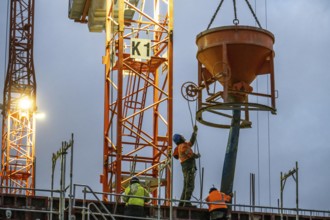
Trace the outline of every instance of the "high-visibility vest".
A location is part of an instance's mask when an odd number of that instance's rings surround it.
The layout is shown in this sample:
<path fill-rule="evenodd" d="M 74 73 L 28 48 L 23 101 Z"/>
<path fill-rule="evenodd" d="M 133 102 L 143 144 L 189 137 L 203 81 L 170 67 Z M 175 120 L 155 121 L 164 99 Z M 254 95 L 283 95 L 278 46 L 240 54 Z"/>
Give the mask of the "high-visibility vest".
<path fill-rule="evenodd" d="M 126 205 L 131 205 L 144 206 L 145 202 L 149 202 L 150 201 L 149 194 L 146 189 L 145 189 L 138 183 L 134 183 L 126 188 L 125 191 L 125 195 L 137 196 L 144 197 L 148 197 L 146 198 L 140 198 L 130 197 L 124 196 L 123 199 L 125 203 L 126 201 Z M 132 189 L 135 188 L 135 190 Z"/>
<path fill-rule="evenodd" d="M 190 142 L 186 142 L 179 144 L 178 147 L 179 158 L 181 163 L 182 163 L 188 159 L 192 157 L 193 157 L 194 154 L 191 148 L 191 146 L 192 146 Z"/>
<path fill-rule="evenodd" d="M 215 190 L 211 192 L 206 199 L 207 202 L 212 202 L 217 204 L 208 204 L 210 212 L 216 209 L 227 209 L 226 201 L 227 202 L 229 202 L 231 198 L 231 197 L 223 193 L 218 191 L 219 190 Z"/>
<path fill-rule="evenodd" d="M 178 146 L 176 147 L 175 148 L 173 152 L 173 156 L 175 159 L 179 159 L 179 157 Z"/>

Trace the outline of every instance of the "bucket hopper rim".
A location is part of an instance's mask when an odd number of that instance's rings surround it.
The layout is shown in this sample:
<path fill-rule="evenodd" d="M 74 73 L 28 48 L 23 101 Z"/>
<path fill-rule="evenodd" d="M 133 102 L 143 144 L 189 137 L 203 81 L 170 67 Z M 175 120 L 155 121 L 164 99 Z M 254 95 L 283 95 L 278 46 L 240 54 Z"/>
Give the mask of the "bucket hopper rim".
<path fill-rule="evenodd" d="M 201 37 L 211 33 L 220 31 L 229 30 L 248 30 L 260 32 L 268 35 L 272 38 L 273 42 L 274 45 L 275 43 L 275 37 L 273 33 L 265 29 L 255 27 L 251 26 L 239 26 L 231 25 L 229 26 L 222 26 L 213 28 L 200 32 L 196 37 L 196 44 Z"/>

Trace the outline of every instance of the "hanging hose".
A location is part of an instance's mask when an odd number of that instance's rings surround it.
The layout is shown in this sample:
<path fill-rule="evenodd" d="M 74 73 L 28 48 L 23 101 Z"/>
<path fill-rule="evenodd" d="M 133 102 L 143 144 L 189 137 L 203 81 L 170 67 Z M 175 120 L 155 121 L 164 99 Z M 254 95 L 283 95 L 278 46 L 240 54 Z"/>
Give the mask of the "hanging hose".
<path fill-rule="evenodd" d="M 228 140 L 223 168 L 223 170 L 221 182 L 221 189 L 220 191 L 228 195 L 229 195 L 233 192 L 233 188 L 235 171 L 237 154 L 238 148 L 239 134 L 240 128 L 241 110 L 235 109 L 233 111 L 233 116 L 230 129 Z"/>

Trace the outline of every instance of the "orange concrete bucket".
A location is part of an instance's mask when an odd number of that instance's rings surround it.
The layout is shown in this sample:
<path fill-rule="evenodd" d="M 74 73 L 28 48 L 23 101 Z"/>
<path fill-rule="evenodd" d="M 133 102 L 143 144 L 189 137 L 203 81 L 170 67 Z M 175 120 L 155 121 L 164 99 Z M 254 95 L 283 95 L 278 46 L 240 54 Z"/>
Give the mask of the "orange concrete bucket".
<path fill-rule="evenodd" d="M 249 85 L 255 79 L 257 75 L 274 72 L 272 63 L 274 55 L 273 47 L 274 41 L 274 35 L 270 32 L 266 30 L 254 27 L 246 26 L 225 26 L 207 30 L 197 35 L 196 39 L 196 43 L 198 47 L 197 57 L 198 61 L 204 65 L 211 75 L 210 77 L 216 78 L 222 85 L 226 82 L 228 82 L 228 87 L 230 90 L 235 83 L 243 82 Z"/>

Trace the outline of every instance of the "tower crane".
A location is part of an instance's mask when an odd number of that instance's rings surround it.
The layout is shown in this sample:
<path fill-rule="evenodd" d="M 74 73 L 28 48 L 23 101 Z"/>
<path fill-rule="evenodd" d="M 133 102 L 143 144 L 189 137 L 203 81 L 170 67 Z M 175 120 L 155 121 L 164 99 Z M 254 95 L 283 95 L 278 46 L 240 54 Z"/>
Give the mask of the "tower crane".
<path fill-rule="evenodd" d="M 150 1 L 142 0 L 69 0 L 69 18 L 81 23 L 88 23 L 89 32 L 100 32 L 105 31 L 106 36 L 105 53 L 102 60 L 105 67 L 104 113 L 103 150 L 103 172 L 100 179 L 104 193 L 121 193 L 133 176 L 137 176 L 152 193 L 157 198 L 162 189 L 166 198 L 170 198 L 171 184 L 172 120 L 173 55 L 173 0 L 154 0 Z M 109 200 L 108 194 L 104 194 L 103 200 Z"/>
<path fill-rule="evenodd" d="M 9 48 L 9 58 L 5 80 L 3 98 L 2 121 L 2 135 L 1 158 L 1 173 L 0 180 L 2 193 L 17 194 L 34 195 L 35 181 L 35 126 L 36 104 L 36 80 L 33 59 L 34 6 L 34 0 L 10 0 Z"/>

